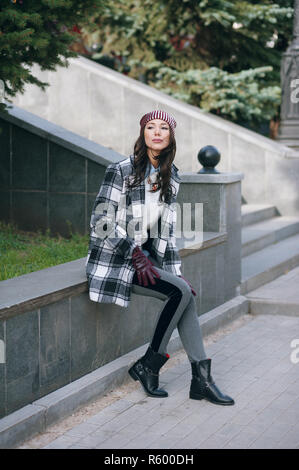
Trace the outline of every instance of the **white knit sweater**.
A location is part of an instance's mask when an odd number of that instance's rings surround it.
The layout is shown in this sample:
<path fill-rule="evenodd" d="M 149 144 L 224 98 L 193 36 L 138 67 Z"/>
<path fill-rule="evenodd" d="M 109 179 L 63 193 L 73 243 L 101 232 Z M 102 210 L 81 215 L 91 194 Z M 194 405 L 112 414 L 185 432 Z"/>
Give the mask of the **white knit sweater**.
<path fill-rule="evenodd" d="M 163 207 L 163 203 L 159 202 L 159 199 L 161 190 L 154 192 L 150 192 L 150 185 L 147 181 L 147 177 L 150 171 L 147 171 L 145 179 L 145 202 L 143 218 L 142 237 L 142 244 L 145 243 L 148 237 L 147 230 L 154 226 L 158 220 L 162 212 Z M 150 177 L 153 183 L 157 178 L 157 173 L 155 168 L 151 165 L 150 173 L 151 171 Z"/>

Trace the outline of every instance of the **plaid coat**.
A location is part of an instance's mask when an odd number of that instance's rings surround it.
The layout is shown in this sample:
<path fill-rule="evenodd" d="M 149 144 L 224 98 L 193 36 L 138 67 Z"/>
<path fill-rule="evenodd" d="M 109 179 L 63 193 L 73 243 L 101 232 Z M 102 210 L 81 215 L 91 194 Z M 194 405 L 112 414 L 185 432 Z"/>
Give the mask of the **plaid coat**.
<path fill-rule="evenodd" d="M 144 181 L 137 187 L 133 189 L 127 188 L 127 181 L 133 179 L 133 166 L 134 156 L 133 155 L 120 162 L 111 164 L 107 167 L 103 181 L 93 207 L 90 222 L 90 239 L 88 253 L 85 265 L 89 288 L 89 298 L 93 301 L 103 303 L 114 303 L 123 307 L 128 307 L 131 297 L 132 280 L 135 270 L 132 263 L 132 252 L 137 245 L 141 247 L 142 231 L 135 228 L 142 224 L 142 218 L 145 201 L 145 185 Z M 175 202 L 181 180 L 177 173 L 177 167 L 172 163 L 171 178 L 170 182 L 175 187 L 175 192 L 169 204 L 163 203 L 162 221 L 160 230 L 153 235 L 152 252 L 160 267 L 175 274 L 180 275 L 181 260 L 175 242 L 176 217 Z"/>

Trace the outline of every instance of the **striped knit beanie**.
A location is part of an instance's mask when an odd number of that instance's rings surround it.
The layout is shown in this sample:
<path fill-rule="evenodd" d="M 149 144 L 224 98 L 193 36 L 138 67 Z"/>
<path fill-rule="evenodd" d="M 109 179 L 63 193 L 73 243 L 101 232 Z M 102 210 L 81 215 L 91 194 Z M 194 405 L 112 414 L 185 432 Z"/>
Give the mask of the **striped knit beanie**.
<path fill-rule="evenodd" d="M 164 111 L 159 110 L 155 110 L 150 112 L 146 114 L 141 118 L 140 123 L 141 129 L 143 129 L 148 122 L 155 119 L 160 119 L 168 123 L 174 134 L 174 130 L 176 126 L 177 125 L 175 120 L 171 115 Z"/>

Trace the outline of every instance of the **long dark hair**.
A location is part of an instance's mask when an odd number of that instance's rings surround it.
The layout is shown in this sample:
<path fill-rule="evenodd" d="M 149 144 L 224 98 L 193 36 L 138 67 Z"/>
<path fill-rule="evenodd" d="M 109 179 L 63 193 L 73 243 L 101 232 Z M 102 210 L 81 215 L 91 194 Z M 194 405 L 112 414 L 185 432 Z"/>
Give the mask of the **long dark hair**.
<path fill-rule="evenodd" d="M 169 144 L 166 148 L 162 150 L 159 156 L 160 170 L 158 173 L 158 177 L 157 181 L 158 185 L 158 189 L 161 189 L 159 201 L 162 202 L 170 203 L 172 195 L 173 195 L 171 181 L 170 183 L 172 165 L 176 152 L 176 142 L 174 134 L 170 126 L 170 133 Z M 138 186 L 145 178 L 146 167 L 149 161 L 144 135 L 144 128 L 142 128 L 139 136 L 134 146 L 134 168 L 135 178 L 130 184 L 128 181 L 128 187 L 131 188 Z"/>

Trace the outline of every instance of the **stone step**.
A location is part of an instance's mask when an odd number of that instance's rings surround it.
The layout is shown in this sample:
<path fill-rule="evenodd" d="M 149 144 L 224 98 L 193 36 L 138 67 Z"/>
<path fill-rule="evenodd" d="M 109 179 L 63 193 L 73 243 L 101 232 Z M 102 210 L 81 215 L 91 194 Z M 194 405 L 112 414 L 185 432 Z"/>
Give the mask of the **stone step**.
<path fill-rule="evenodd" d="M 242 226 L 244 227 L 248 225 L 256 223 L 276 216 L 278 212 L 275 206 L 267 204 L 241 204 L 242 222 Z"/>
<path fill-rule="evenodd" d="M 265 314 L 276 315 L 299 316 L 299 266 L 287 272 L 276 279 L 252 291 L 245 296 L 249 301 L 251 314 Z"/>
<path fill-rule="evenodd" d="M 299 232 L 299 217 L 287 216 L 278 216 L 255 223 L 253 223 L 242 228 L 242 257 L 247 256 L 270 245 L 295 234 Z"/>
<path fill-rule="evenodd" d="M 275 279 L 289 270 L 299 266 L 299 234 L 297 234 L 274 243 L 262 249 L 242 258 L 241 267 L 241 281 L 240 292 L 243 295 Z"/>

